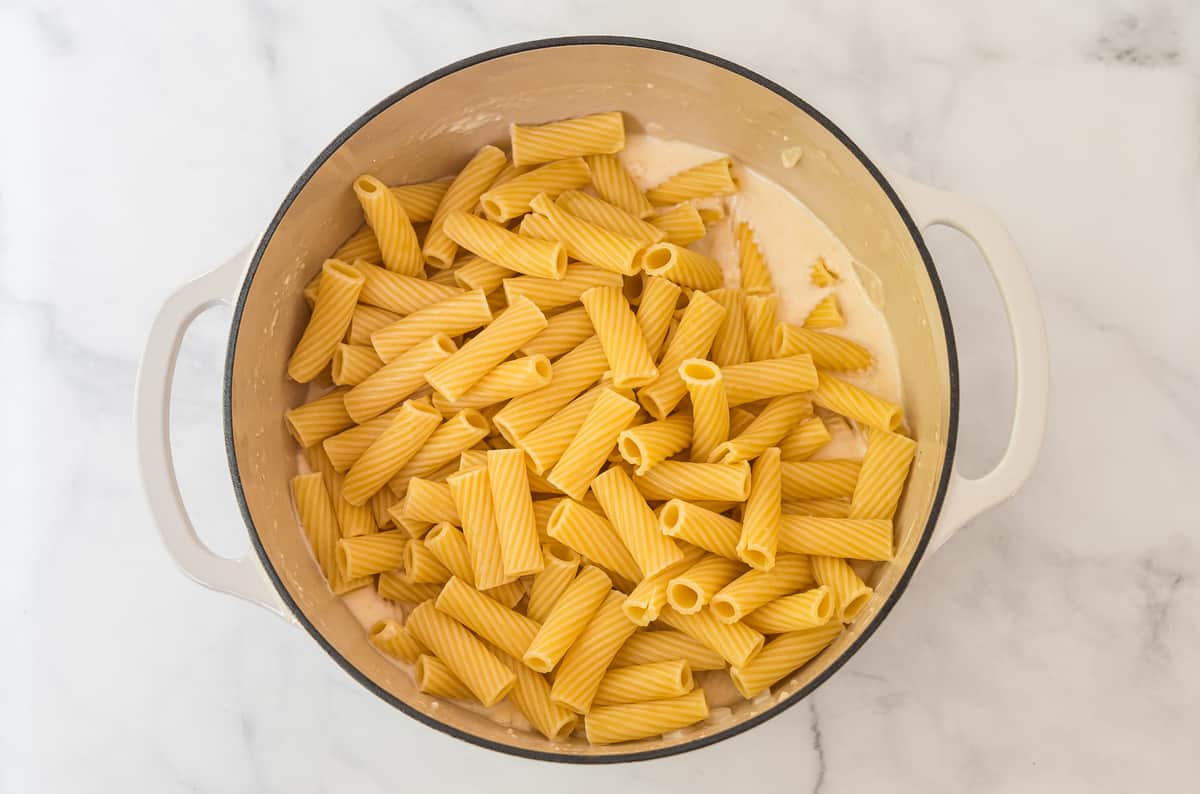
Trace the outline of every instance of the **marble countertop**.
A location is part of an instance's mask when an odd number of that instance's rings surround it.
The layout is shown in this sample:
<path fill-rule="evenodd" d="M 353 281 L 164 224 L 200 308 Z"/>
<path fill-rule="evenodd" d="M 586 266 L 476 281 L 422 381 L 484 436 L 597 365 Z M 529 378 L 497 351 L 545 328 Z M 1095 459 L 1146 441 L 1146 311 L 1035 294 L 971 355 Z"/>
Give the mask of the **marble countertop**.
<path fill-rule="evenodd" d="M 14 0 L 0 5 L 0 81 L 9 111 L 0 125 L 0 329 L 8 361 L 3 400 L 5 574 L 0 580 L 0 791 L 477 791 L 906 792 L 1126 792 L 1193 784 L 1200 769 L 1200 327 L 1195 309 L 1200 277 L 1200 9 L 1190 2 L 824 3 L 764 2 L 752 22 L 734 17 L 729 3 L 290 3 L 279 0 L 122 4 Z M 1048 438 L 1035 475 L 1014 499 L 974 521 L 927 563 L 875 638 L 809 700 L 749 733 L 694 754 L 629 767 L 579 768 L 531 763 L 474 748 L 413 723 L 351 681 L 306 635 L 258 609 L 197 587 L 172 566 L 149 518 L 135 471 L 131 402 L 135 370 L 152 315 L 170 290 L 217 264 L 260 231 L 297 173 L 358 113 L 404 83 L 453 60 L 504 43 L 586 31 L 671 39 L 728 57 L 775 79 L 825 111 L 881 163 L 992 206 L 1012 228 L 1044 302 L 1053 362 Z M 1012 373 L 999 300 L 974 249 L 953 232 L 928 236 L 952 305 L 964 377 L 960 459 L 971 473 L 985 471 L 1007 435 Z M 188 334 L 178 372 L 172 424 L 182 487 L 203 534 L 218 551 L 236 555 L 247 545 L 225 470 L 218 391 L 229 311 L 218 308 L 203 316 Z"/>

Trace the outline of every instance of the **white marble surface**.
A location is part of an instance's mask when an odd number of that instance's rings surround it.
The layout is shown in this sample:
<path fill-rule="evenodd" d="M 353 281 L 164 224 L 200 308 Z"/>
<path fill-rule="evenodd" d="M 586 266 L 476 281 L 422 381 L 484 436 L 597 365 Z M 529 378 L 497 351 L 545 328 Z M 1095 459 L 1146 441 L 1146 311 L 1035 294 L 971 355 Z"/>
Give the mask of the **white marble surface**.
<path fill-rule="evenodd" d="M 290 3 L 274 0 L 197 3 L 68 3 L 7 0 L 0 16 L 0 332 L 8 358 L 2 398 L 4 576 L 0 577 L 0 791 L 304 792 L 309 791 L 683 791 L 1118 792 L 1192 788 L 1200 771 L 1200 330 L 1195 297 L 1200 288 L 1200 11 L 1192 2 L 768 2 L 750 18 L 726 2 L 486 3 Z M 976 520 L 927 564 L 873 641 L 808 702 L 744 736 L 688 756 L 616 769 L 539 765 L 474 748 L 418 726 L 357 686 L 301 632 L 255 608 L 198 588 L 172 566 L 154 532 L 135 475 L 130 391 L 151 314 L 171 289 L 217 263 L 261 229 L 294 177 L 349 120 L 401 84 L 452 60 L 505 42 L 578 32 L 615 32 L 677 40 L 737 60 L 781 82 L 828 113 L 882 163 L 991 205 L 1011 224 L 1044 301 L 1053 359 L 1052 409 L 1045 452 L 1033 478 L 1014 500 Z M 965 372 L 961 460 L 982 472 L 1006 435 L 1011 372 L 998 301 L 974 251 L 951 232 L 929 237 L 950 293 Z M 227 311 L 211 311 L 190 332 L 181 363 L 173 424 L 184 489 L 205 536 L 230 555 L 246 544 L 224 467 L 218 395 Z"/>

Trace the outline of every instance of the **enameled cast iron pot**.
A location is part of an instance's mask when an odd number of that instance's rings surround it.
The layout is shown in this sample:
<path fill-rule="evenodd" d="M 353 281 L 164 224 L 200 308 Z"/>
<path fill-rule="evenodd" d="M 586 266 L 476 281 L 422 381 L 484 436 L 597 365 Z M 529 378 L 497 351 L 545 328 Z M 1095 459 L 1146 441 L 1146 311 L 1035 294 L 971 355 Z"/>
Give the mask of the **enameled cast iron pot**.
<path fill-rule="evenodd" d="M 867 640 L 898 599 L 922 558 L 972 517 L 1010 496 L 1032 470 L 1043 433 L 1047 394 L 1047 353 L 1038 302 L 1017 250 L 995 216 L 960 199 L 881 170 L 844 133 L 798 96 L 743 67 L 703 53 L 661 42 L 609 37 L 580 37 L 529 42 L 484 53 L 432 73 L 395 93 L 354 121 L 301 175 L 258 241 L 230 261 L 177 291 L 164 304 L 152 329 L 139 376 L 137 399 L 140 464 L 150 504 L 168 550 L 186 573 L 204 585 L 252 601 L 301 626 L 357 681 L 416 720 L 476 744 L 530 758 L 579 762 L 613 762 L 655 758 L 701 747 L 751 728 L 799 701 L 832 674 Z M 361 213 L 350 186 L 356 175 L 370 171 L 392 184 L 427 180 L 455 172 L 481 144 L 506 142 L 508 122 L 533 123 L 612 109 L 624 110 L 632 128 L 656 122 L 665 134 L 721 151 L 783 186 L 805 202 L 881 280 L 904 375 L 904 403 L 919 450 L 896 520 L 896 558 L 877 573 L 872 603 L 837 641 L 762 701 L 740 705 L 728 718 L 661 738 L 596 748 L 577 740 L 561 744 L 502 727 L 477 714 L 419 693 L 409 676 L 371 648 L 361 627 L 325 585 L 308 551 L 290 503 L 288 481 L 297 472 L 297 451 L 281 417 L 304 393 L 285 376 L 286 361 L 309 315 L 300 292 L 328 254 L 361 223 Z M 983 252 L 1006 303 L 1016 360 L 1016 408 L 1008 449 L 995 469 L 982 479 L 966 480 L 952 468 L 958 419 L 957 360 L 947 303 L 920 230 L 935 224 L 950 225 L 971 237 Z M 175 361 L 185 329 L 200 312 L 219 301 L 233 304 L 224 383 L 224 424 L 231 477 L 254 551 L 235 561 L 218 557 L 200 543 L 185 512 L 173 471 L 168 425 L 168 406 Z M 799 145 L 805 154 L 795 168 L 782 166 L 780 149 Z"/>

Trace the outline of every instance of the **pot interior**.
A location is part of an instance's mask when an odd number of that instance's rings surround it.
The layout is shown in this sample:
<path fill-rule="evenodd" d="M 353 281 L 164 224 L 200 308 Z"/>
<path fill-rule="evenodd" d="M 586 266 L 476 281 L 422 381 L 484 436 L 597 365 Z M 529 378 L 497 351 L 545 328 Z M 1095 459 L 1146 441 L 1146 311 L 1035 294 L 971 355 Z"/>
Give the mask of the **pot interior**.
<path fill-rule="evenodd" d="M 695 746 L 760 718 L 819 683 L 870 631 L 902 587 L 932 524 L 946 462 L 952 412 L 951 362 L 940 294 L 914 235 L 879 180 L 837 134 L 810 113 L 754 79 L 696 55 L 628 42 L 590 42 L 510 50 L 455 67 L 385 102 L 356 125 L 343 141 L 321 156 L 288 197 L 262 243 L 235 320 L 230 348 L 227 415 L 231 456 L 247 519 L 265 562 L 309 629 L 355 677 L 415 715 L 469 739 L 521 754 L 570 760 L 613 760 L 647 756 Z M 805 202 L 882 281 L 886 313 L 900 354 L 907 420 L 920 447 L 896 520 L 896 559 L 871 575 L 876 596 L 851 628 L 821 655 L 765 696 L 738 706 L 710 722 L 666 737 L 594 748 L 579 740 L 554 744 L 533 733 L 510 730 L 471 710 L 417 692 L 410 676 L 371 648 L 359 623 L 329 591 L 309 553 L 289 498 L 289 479 L 297 473 L 299 457 L 282 419 L 285 410 L 303 401 L 307 390 L 286 378 L 286 361 L 309 316 L 301 291 L 335 247 L 361 224 L 361 213 L 350 186 L 355 177 L 367 171 L 394 185 L 453 174 L 483 143 L 506 144 L 509 122 L 535 123 L 611 109 L 623 110 L 631 130 L 655 124 L 657 134 L 689 141 L 726 153 L 781 185 Z M 781 150 L 800 145 L 805 153 L 795 168 L 782 165 Z"/>

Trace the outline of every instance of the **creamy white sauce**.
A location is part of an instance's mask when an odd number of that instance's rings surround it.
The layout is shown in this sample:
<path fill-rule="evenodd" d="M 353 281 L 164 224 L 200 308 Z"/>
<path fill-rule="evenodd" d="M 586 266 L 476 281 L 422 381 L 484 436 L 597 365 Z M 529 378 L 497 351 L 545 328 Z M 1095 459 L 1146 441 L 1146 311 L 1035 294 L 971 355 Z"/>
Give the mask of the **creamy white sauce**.
<path fill-rule="evenodd" d="M 821 331 L 850 338 L 872 352 L 874 364 L 863 372 L 837 374 L 842 378 L 894 403 L 902 404 L 902 385 L 898 357 L 891 333 L 881 310 L 882 298 L 877 277 L 854 259 L 842 241 L 804 204 L 776 183 L 735 162 L 733 172 L 740 192 L 728 197 L 698 203 L 723 206 L 727 217 L 710 227 L 706 237 L 689 247 L 717 259 L 725 272 L 726 286 L 738 286 L 736 227 L 742 221 L 749 223 L 770 270 L 779 298 L 779 319 L 799 326 L 820 301 L 830 294 L 835 294 L 846 325 Z M 646 189 L 677 173 L 724 155 L 697 145 L 640 134 L 630 134 L 620 158 L 639 187 Z M 833 440 L 813 458 L 860 457 L 865 448 L 865 433 L 856 427 L 853 433 L 835 434 Z M 817 287 L 810 281 L 810 268 L 820 258 L 840 280 L 830 288 Z"/>
<path fill-rule="evenodd" d="M 901 404 L 901 378 L 893 339 L 880 308 L 882 300 L 874 274 L 855 261 L 844 245 L 810 209 L 784 189 L 751 170 L 735 163 L 733 172 L 741 190 L 733 196 L 699 201 L 697 205 L 724 208 L 726 217 L 709 228 L 707 236 L 690 247 L 716 259 L 722 266 L 728 287 L 739 285 L 735 228 L 740 221 L 749 222 L 769 267 L 779 298 L 779 319 L 799 326 L 814 306 L 830 293 L 836 295 L 846 324 L 840 328 L 822 330 L 852 339 L 870 350 L 875 360 L 871 368 L 861 373 L 839 373 L 843 378 L 886 399 Z M 619 158 L 643 190 L 659 183 L 675 173 L 723 155 L 693 144 L 631 133 Z M 344 603 L 365 630 L 381 619 L 404 620 L 405 610 L 365 587 L 343 596 Z M 744 702 L 725 671 L 708 671 L 695 675 L 713 709 L 709 723 L 733 719 L 729 706 Z M 865 449 L 864 430 L 836 421 L 831 424 L 832 440 L 813 459 L 860 457 Z M 489 710 L 478 704 L 455 702 L 458 707 L 485 714 L 512 730 L 531 730 L 529 723 L 507 699 Z M 820 257 L 840 280 L 830 288 L 817 287 L 810 282 L 810 267 Z M 774 703 L 779 697 L 768 693 L 758 699 L 760 709 Z M 396 665 L 412 673 L 411 666 L 385 656 Z"/>

